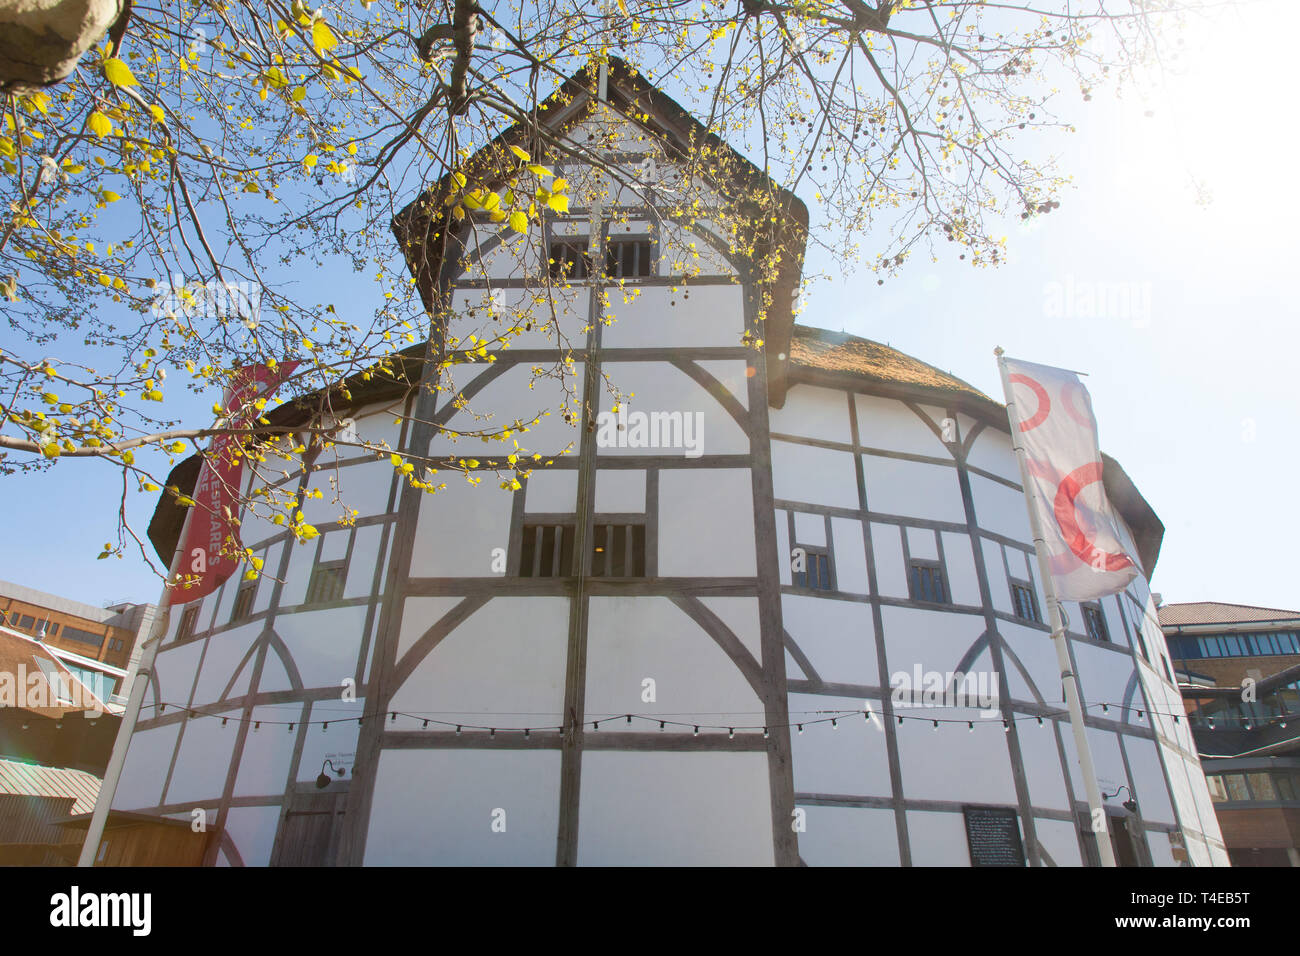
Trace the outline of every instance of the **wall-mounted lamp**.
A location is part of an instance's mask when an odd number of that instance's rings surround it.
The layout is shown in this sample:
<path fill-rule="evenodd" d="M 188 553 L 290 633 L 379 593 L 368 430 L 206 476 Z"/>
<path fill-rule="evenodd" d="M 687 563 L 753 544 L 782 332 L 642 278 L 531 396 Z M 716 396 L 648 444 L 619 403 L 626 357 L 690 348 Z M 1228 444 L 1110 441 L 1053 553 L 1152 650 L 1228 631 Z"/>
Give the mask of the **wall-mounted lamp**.
<path fill-rule="evenodd" d="M 346 769 L 342 767 L 336 767 L 329 758 L 323 762 L 321 772 L 316 780 L 316 785 L 318 789 L 323 789 L 329 786 L 332 781 L 328 774 L 325 771 L 325 767 L 329 766 L 340 779 L 346 774 Z"/>

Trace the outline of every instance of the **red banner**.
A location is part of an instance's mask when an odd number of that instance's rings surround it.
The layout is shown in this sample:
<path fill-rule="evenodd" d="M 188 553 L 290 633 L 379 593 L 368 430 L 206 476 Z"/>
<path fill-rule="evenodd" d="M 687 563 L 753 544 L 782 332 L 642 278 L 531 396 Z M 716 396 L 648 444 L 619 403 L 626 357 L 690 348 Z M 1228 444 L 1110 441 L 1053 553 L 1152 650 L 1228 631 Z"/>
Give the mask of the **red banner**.
<path fill-rule="evenodd" d="M 175 587 L 170 593 L 170 603 L 175 605 L 193 602 L 213 592 L 237 570 L 239 563 L 235 555 L 221 552 L 240 548 L 239 529 L 230 525 L 227 515 L 237 515 L 239 508 L 238 497 L 242 484 L 243 456 L 231 454 L 241 436 L 223 434 L 215 437 L 205 457 L 194 489 L 190 496 L 194 500 L 177 571 L 190 585 Z M 298 362 L 285 362 L 272 369 L 263 364 L 241 368 L 227 393 L 226 406 L 230 426 L 237 428 L 255 418 L 258 412 L 254 403 L 258 398 L 269 398 L 297 366 Z"/>

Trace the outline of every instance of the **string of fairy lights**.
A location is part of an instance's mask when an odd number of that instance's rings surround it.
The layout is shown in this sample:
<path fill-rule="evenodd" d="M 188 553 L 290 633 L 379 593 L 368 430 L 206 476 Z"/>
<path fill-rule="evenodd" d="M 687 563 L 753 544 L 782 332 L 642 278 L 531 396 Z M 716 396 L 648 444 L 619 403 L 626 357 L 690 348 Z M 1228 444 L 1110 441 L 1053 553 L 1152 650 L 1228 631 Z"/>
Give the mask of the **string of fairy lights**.
<path fill-rule="evenodd" d="M 532 726 L 497 726 L 445 719 L 428 712 L 413 713 L 395 710 L 376 711 L 354 716 L 299 720 L 276 720 L 245 715 L 233 715 L 163 702 L 153 706 L 161 717 L 170 707 L 191 719 L 206 718 L 219 719 L 222 727 L 249 722 L 255 732 L 264 725 L 289 729 L 319 725 L 325 733 L 331 724 L 364 726 L 367 721 L 385 720 L 388 729 L 405 730 L 407 721 L 419 724 L 417 729 L 452 728 L 457 736 L 485 733 L 491 740 L 501 735 L 560 735 L 579 728 L 597 733 L 604 728 L 652 725 L 662 732 L 671 728 L 689 728 L 694 736 L 726 732 L 731 740 L 738 734 L 761 734 L 765 740 L 776 729 L 793 730 L 802 735 L 806 728 L 828 726 L 835 731 L 841 724 L 861 717 L 867 724 L 882 727 L 888 715 L 869 706 L 853 710 L 823 710 L 794 712 L 803 718 L 783 723 L 710 723 L 705 720 L 671 719 L 682 715 L 653 715 L 629 713 L 602 716 L 578 722 Z M 1009 733 L 1013 722 L 1032 721 L 1044 728 L 1049 721 L 1068 717 L 1068 710 L 1061 709 L 1039 714 L 1018 714 L 1007 716 L 942 717 L 895 713 L 892 718 L 900 727 L 907 721 L 930 723 L 934 732 L 947 725 L 965 726 L 972 734 L 977 724 L 1001 724 L 1003 731 Z M 1242 722 L 1241 730 L 1252 730 L 1275 724 L 1284 729 L 1296 714 L 1286 713 L 1262 718 L 1223 714 L 1202 719 L 1211 730 L 1220 721 L 1230 726 L 1235 719 Z M 1170 718 L 1177 726 L 1188 714 L 1159 711 L 1149 708 L 1103 702 L 1085 705 L 1084 710 L 1098 709 L 1105 715 L 1113 709 L 1126 713 L 1135 712 L 1138 720 L 1146 720 L 1148 715 Z M 1050 707 L 1064 706 L 1064 702 L 1053 702 Z"/>

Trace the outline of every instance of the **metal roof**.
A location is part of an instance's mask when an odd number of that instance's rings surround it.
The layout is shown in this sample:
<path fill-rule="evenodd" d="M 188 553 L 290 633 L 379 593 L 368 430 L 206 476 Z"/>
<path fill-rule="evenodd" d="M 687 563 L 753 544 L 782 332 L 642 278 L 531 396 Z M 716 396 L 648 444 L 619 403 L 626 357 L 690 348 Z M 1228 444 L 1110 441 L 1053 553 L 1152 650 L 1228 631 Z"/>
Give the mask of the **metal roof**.
<path fill-rule="evenodd" d="M 47 797 L 71 797 L 75 801 L 69 811 L 70 815 L 92 812 L 101 786 L 101 779 L 87 772 L 73 769 L 49 767 L 0 758 L 0 794 Z"/>

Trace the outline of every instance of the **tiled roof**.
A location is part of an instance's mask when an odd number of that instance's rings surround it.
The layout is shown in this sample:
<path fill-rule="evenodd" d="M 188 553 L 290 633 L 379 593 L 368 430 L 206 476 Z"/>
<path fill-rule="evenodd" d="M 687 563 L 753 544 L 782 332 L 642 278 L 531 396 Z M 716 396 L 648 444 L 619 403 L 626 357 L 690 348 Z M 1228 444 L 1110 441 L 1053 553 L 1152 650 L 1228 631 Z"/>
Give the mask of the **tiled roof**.
<path fill-rule="evenodd" d="M 1191 602 L 1164 605 L 1157 609 L 1161 626 L 1216 624 L 1233 624 L 1259 622 L 1293 621 L 1300 625 L 1300 612 L 1289 610 L 1213 602 Z"/>
<path fill-rule="evenodd" d="M 19 762 L 0 758 L 0 794 L 49 797 L 72 797 L 75 801 L 69 811 L 70 815 L 92 813 L 101 785 L 101 779 L 87 772 L 73 769 L 49 767 Z"/>
<path fill-rule="evenodd" d="M 789 358 L 795 369 L 802 368 L 860 376 L 886 385 L 917 386 L 981 400 L 998 409 L 1000 405 L 969 384 L 941 370 L 881 343 L 843 333 L 795 324 L 792 338 Z"/>

